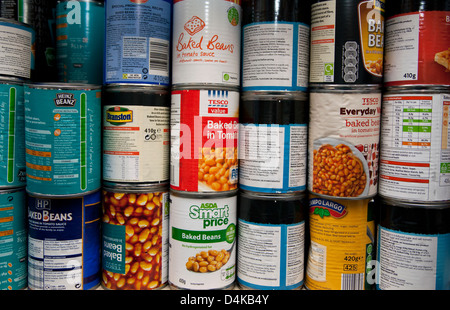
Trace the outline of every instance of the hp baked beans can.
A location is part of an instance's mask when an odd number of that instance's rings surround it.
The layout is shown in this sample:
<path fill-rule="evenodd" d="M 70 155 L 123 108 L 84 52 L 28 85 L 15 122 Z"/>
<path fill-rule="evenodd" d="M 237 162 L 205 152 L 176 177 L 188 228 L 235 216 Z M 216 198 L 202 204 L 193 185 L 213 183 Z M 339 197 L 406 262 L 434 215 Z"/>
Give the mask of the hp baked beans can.
<path fill-rule="evenodd" d="M 160 289 L 167 285 L 168 277 L 168 238 L 169 216 L 168 186 L 162 185 L 134 185 L 105 182 L 103 189 L 103 223 L 102 246 L 102 288 L 113 290 L 151 290 Z"/>
<path fill-rule="evenodd" d="M 28 194 L 28 287 L 33 290 L 85 290 L 94 289 L 100 285 L 101 251 L 100 243 L 101 237 L 101 191 L 97 191 L 78 197 L 59 198 L 51 197 L 51 198 Z"/>
<path fill-rule="evenodd" d="M 309 144 L 309 168 L 308 189 L 314 193 L 331 197 L 358 199 L 374 196 L 377 192 L 378 182 L 378 165 L 380 130 L 381 104 L 381 90 L 377 87 L 365 87 L 357 88 L 342 86 L 310 89 L 310 97 Z"/>
<path fill-rule="evenodd" d="M 239 135 L 239 187 L 248 191 L 266 193 L 282 193 L 303 191 L 306 189 L 308 129 L 307 125 L 309 116 L 307 94 L 299 92 L 255 92 L 249 91 L 242 94 L 240 108 Z"/>
<path fill-rule="evenodd" d="M 231 89 L 218 88 L 198 89 L 180 89 L 172 88 L 171 114 L 171 170 L 170 181 L 171 189 L 179 191 L 196 192 L 211 192 L 236 191 L 238 186 L 238 140 L 239 118 L 239 92 Z"/>
<path fill-rule="evenodd" d="M 306 277 L 305 286 L 311 290 L 369 290 L 373 288 L 373 280 L 372 275 L 374 270 L 373 261 L 375 257 L 375 240 L 376 236 L 375 229 L 375 202 L 371 197 L 357 200 L 328 198 L 310 194 L 309 201 L 309 223 L 310 243 L 306 271 Z"/>
<path fill-rule="evenodd" d="M 309 81 L 311 85 L 330 84 L 381 84 L 383 75 L 383 54 L 385 1 L 362 0 L 314 0 L 311 6 L 311 19 L 310 72 Z"/>
<path fill-rule="evenodd" d="M 243 91 L 256 90 L 307 91 L 309 74 L 310 24 L 310 9 L 309 2 L 294 0 L 275 1 L 271 0 L 253 0 L 251 1 L 243 1 L 243 45 L 242 81 Z"/>
<path fill-rule="evenodd" d="M 27 191 L 36 194 L 53 196 L 78 195 L 100 189 L 101 174 L 101 86 L 86 84 L 33 83 L 25 85 L 25 143 L 27 182 Z"/>
<path fill-rule="evenodd" d="M 106 36 L 104 78 L 104 84 L 127 83 L 134 83 L 161 86 L 171 85 L 169 77 L 171 25 L 172 21 L 172 0 L 149 0 L 145 1 L 115 0 L 105 0 L 105 32 Z"/>
<path fill-rule="evenodd" d="M 175 0 L 173 8 L 172 69 L 172 85 L 207 85 L 239 87 L 240 83 L 241 38 L 242 18 L 241 0 L 218 0 L 214 1 L 204 0 Z"/>
<path fill-rule="evenodd" d="M 240 191 L 238 199 L 239 204 L 238 219 L 238 239 L 239 237 L 237 256 L 237 279 L 240 286 L 245 289 L 272 290 L 289 290 L 302 288 L 304 280 L 305 252 L 305 239 L 307 211 L 307 200 L 304 193 L 296 194 L 271 195 Z"/>
<path fill-rule="evenodd" d="M 403 200 L 425 202 L 436 201 L 450 201 L 450 120 L 449 116 L 450 104 L 450 93 L 449 88 L 427 87 L 391 87 L 383 94 L 383 105 L 381 134 L 379 194 L 385 197 Z"/>
<path fill-rule="evenodd" d="M 448 263 L 450 259 L 450 231 L 448 223 L 450 222 L 450 207 L 448 201 L 444 203 L 415 203 L 402 200 L 382 198 L 380 202 L 380 218 L 378 227 L 377 258 L 376 288 L 380 290 L 450 290 L 449 278 L 450 268 Z"/>
<path fill-rule="evenodd" d="M 27 215 L 26 194 L 25 187 L 19 187 L 2 190 L 0 190 L 0 245 L 0 290 L 18 290 L 25 289 L 27 285 L 27 221 L 26 219 Z"/>
<path fill-rule="evenodd" d="M 168 90 L 156 89 L 152 87 L 127 85 L 115 86 L 105 87 L 103 103 L 103 172 L 102 176 L 104 181 L 131 183 L 168 183 L 169 177 L 170 135 L 169 131 L 170 111 L 170 94 Z"/>
<path fill-rule="evenodd" d="M 169 260 L 169 282 L 172 288 L 195 290 L 224 289 L 233 288 L 236 275 L 236 254 L 237 196 L 236 192 L 219 195 L 175 193 L 171 191 L 170 199 Z"/>
<path fill-rule="evenodd" d="M 405 0 L 407 1 L 388 1 L 387 6 L 385 53 L 384 85 L 389 86 L 416 85 L 450 85 L 450 31 L 450 4 L 446 0 L 422 1 Z"/>

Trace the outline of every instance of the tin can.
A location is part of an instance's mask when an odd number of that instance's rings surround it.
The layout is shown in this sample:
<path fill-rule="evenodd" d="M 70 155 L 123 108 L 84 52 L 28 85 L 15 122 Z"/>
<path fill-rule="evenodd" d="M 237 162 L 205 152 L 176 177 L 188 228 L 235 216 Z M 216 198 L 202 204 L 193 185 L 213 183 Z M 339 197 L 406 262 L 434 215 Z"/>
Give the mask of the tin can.
<path fill-rule="evenodd" d="M 31 70 L 34 66 L 34 60 L 32 46 L 34 42 L 34 30 L 29 25 L 9 19 L 0 18 L 0 75 L 16 78 L 20 78 L 29 79 L 31 76 Z"/>
<path fill-rule="evenodd" d="M 124 85 L 125 86 L 109 86 L 105 88 L 103 104 L 103 180 L 114 182 L 137 183 L 168 183 L 169 177 L 170 135 L 169 131 L 170 113 L 170 92 L 163 89 L 158 90 L 152 87 Z"/>
<path fill-rule="evenodd" d="M 104 1 L 93 1 L 89 0 L 79 1 L 69 1 L 65 0 L 57 2 L 56 9 L 56 47 L 58 79 L 61 82 L 70 83 L 103 84 L 103 71 L 105 15 Z"/>
<path fill-rule="evenodd" d="M 237 193 L 226 193 L 219 195 L 203 194 L 181 193 L 171 191 L 170 195 L 169 264 L 169 282 L 172 288 L 196 290 L 223 289 L 231 289 L 234 285 L 236 270 L 236 241 L 237 207 Z"/>
<path fill-rule="evenodd" d="M 85 290 L 94 289 L 99 286 L 100 282 L 101 250 L 100 246 L 101 232 L 101 192 L 97 191 L 90 194 L 76 197 L 65 198 L 45 197 L 28 194 L 28 287 L 33 290 Z"/>
<path fill-rule="evenodd" d="M 450 39 L 450 4 L 444 0 L 426 1 L 407 0 L 403 1 L 388 1 L 387 8 L 386 28 L 384 85 L 388 86 L 421 85 L 450 85 L 450 47 L 449 43 Z"/>
<path fill-rule="evenodd" d="M 103 189 L 103 223 L 102 262 L 103 266 L 102 277 L 102 286 L 107 289 L 116 290 L 149 290 L 160 289 L 167 285 L 168 271 L 168 245 L 169 209 L 168 186 L 162 185 L 134 185 L 105 182 Z"/>
<path fill-rule="evenodd" d="M 183 89 L 172 88 L 171 115 L 171 154 L 170 181 L 171 189 L 179 191 L 202 192 L 236 191 L 238 184 L 238 140 L 239 118 L 239 92 L 231 89 L 210 87 L 206 89 L 187 88 Z"/>
<path fill-rule="evenodd" d="M 327 198 L 310 194 L 309 201 L 309 214 L 310 244 L 307 264 L 305 286 L 311 290 L 370 290 L 373 286 L 371 279 L 372 269 L 366 267 L 368 263 L 372 262 L 375 256 L 375 210 L 376 204 L 373 198 L 367 198 L 358 200 Z"/>
<path fill-rule="evenodd" d="M 25 85 L 25 144 L 27 179 L 27 190 L 34 194 L 54 196 L 80 195 L 100 188 L 101 167 L 101 86 L 96 85 L 81 84 L 36 83 Z"/>
<path fill-rule="evenodd" d="M 239 191 L 238 204 L 238 224 L 237 279 L 240 286 L 245 289 L 272 290 L 286 290 L 299 289 L 303 286 L 304 278 L 304 272 L 305 230 L 307 214 L 307 200 L 304 193 L 276 195 L 264 194 L 257 194 L 245 191 Z"/>
<path fill-rule="evenodd" d="M 105 32 L 106 36 L 104 77 L 104 84 L 129 83 L 169 86 L 170 82 L 169 76 L 170 70 L 170 48 L 172 8 L 172 0 L 131 1 L 127 0 L 106 0 L 105 4 L 106 20 Z"/>
<path fill-rule="evenodd" d="M 230 86 L 238 88 L 240 84 L 241 38 L 242 16 L 241 0 L 218 0 L 214 1 L 206 0 L 175 0 L 173 10 L 172 79 L 172 85 L 209 85 L 225 87 Z"/>
<path fill-rule="evenodd" d="M 450 267 L 448 263 L 450 259 L 450 207 L 448 201 L 444 203 L 415 203 L 402 200 L 380 198 L 380 218 L 378 227 L 377 266 L 376 288 L 382 290 L 450 290 L 449 278 L 450 272 Z"/>
<path fill-rule="evenodd" d="M 303 191 L 306 189 L 308 128 L 308 120 L 309 116 L 307 94 L 299 92 L 247 92 L 242 93 L 240 108 L 239 141 L 239 188 L 253 192 L 276 193 L 282 193 Z"/>
<path fill-rule="evenodd" d="M 286 0 L 279 1 L 269 0 L 251 0 L 243 2 L 243 8 L 242 51 L 243 55 L 242 68 L 242 90 L 247 91 L 255 90 L 270 91 L 274 90 L 285 91 L 306 91 L 308 87 L 309 72 L 310 26 L 310 2 Z"/>
<path fill-rule="evenodd" d="M 18 187 L 5 190 L 0 190 L 0 257 L 0 290 L 20 290 L 27 288 L 27 235 L 26 218 L 27 214 L 26 197 L 25 187 Z"/>
<path fill-rule="evenodd" d="M 13 20 L 18 20 L 18 10 L 19 12 L 17 0 L 3 0 L 5 1 L 0 1 L 0 18 L 12 19 Z"/>
<path fill-rule="evenodd" d="M 9 187 L 17 187 L 26 185 L 25 162 L 25 151 L 24 139 L 25 135 L 24 124 L 24 94 L 23 83 L 17 79 L 10 79 L 6 80 L 0 79 L 0 157 L 0 188 Z"/>
<path fill-rule="evenodd" d="M 385 1 L 362 0 L 314 0 L 311 7 L 311 44 L 310 51 L 311 57 L 309 82 L 316 85 L 333 83 L 338 84 L 381 84 L 383 76 L 383 61 L 384 21 Z"/>
<path fill-rule="evenodd" d="M 392 87 L 387 89 L 383 96 L 383 106 L 381 132 L 379 194 L 385 197 L 403 200 L 424 202 L 437 201 L 450 201 L 450 120 L 449 116 L 450 104 L 450 89 L 446 87 L 415 87 Z"/>
<path fill-rule="evenodd" d="M 310 96 L 309 145 L 309 168 L 308 188 L 311 192 L 322 195 L 358 199 L 374 196 L 377 192 L 378 183 L 378 160 L 380 133 L 381 99 L 381 90 L 376 86 L 358 87 L 337 86 L 311 89 Z"/>

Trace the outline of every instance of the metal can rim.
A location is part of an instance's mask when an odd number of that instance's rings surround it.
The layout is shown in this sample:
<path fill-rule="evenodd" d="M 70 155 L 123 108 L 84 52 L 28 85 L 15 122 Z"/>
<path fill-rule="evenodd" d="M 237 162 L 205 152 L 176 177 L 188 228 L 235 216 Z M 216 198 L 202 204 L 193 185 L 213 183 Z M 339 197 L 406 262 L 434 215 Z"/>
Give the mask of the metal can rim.
<path fill-rule="evenodd" d="M 224 90 L 231 91 L 240 92 L 240 90 L 239 86 L 233 87 L 232 85 L 228 85 L 208 84 L 186 84 L 182 85 L 173 85 L 171 89 L 173 91 L 194 90 Z"/>
<path fill-rule="evenodd" d="M 29 29 L 32 31 L 34 30 L 32 26 L 28 24 L 15 20 L 2 17 L 0 17 L 0 23 L 6 23 L 18 25 L 23 26 Z"/>
<path fill-rule="evenodd" d="M 121 183 L 104 181 L 103 183 L 102 190 L 112 192 L 118 192 L 137 193 L 160 192 L 169 192 L 169 182 L 161 183 L 135 183 L 137 184 L 129 183 Z"/>
<path fill-rule="evenodd" d="M 420 85 L 409 84 L 407 85 L 403 85 L 389 86 L 385 88 L 383 94 L 385 95 L 389 95 L 392 93 L 419 93 L 417 92 L 424 93 L 443 93 L 445 92 L 450 93 L 450 86 L 442 85 L 424 85 L 420 84 Z"/>
<path fill-rule="evenodd" d="M 381 203 L 385 203 L 395 207 L 407 208 L 428 209 L 442 210 L 450 208 L 450 201 L 446 200 L 442 201 L 427 201 L 407 200 L 389 197 L 382 195 L 378 195 Z"/>
<path fill-rule="evenodd" d="M 382 85 L 378 84 L 360 84 L 356 85 L 336 84 L 337 85 L 329 84 L 325 84 L 323 85 L 311 86 L 309 92 L 312 93 L 321 93 L 325 92 L 340 93 L 344 92 L 347 93 L 359 93 L 382 92 Z"/>
<path fill-rule="evenodd" d="M 308 96 L 308 92 L 298 91 L 291 91 L 287 92 L 283 91 L 247 91 L 241 93 L 241 99 L 250 101 L 255 100 L 264 100 L 268 101 L 281 100 L 296 100 L 301 101 L 306 100 Z"/>
<path fill-rule="evenodd" d="M 283 193 L 266 193 L 249 191 L 249 190 L 240 189 L 238 194 L 242 197 L 248 198 L 254 200 L 272 200 L 274 199 L 286 201 L 296 200 L 300 200 L 306 198 L 306 191 L 293 192 Z"/>
<path fill-rule="evenodd" d="M 24 83 L 27 87 L 35 89 L 61 90 L 97 90 L 102 89 L 102 85 L 96 84 L 71 83 L 48 82 L 33 82 L 31 83 Z"/>
<path fill-rule="evenodd" d="M 211 199 L 230 198 L 237 197 L 238 193 L 238 190 L 236 189 L 232 191 L 222 192 L 192 192 L 176 190 L 170 188 L 170 195 L 173 196 L 183 198 L 189 198 L 206 199 L 204 198 Z"/>

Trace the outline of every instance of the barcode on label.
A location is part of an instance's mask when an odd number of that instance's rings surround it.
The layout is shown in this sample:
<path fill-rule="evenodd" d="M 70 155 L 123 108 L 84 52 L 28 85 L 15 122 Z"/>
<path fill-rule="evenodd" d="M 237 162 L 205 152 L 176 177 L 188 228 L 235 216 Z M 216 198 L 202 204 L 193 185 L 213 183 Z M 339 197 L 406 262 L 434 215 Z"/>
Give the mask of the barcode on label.
<path fill-rule="evenodd" d="M 358 274 L 341 274 L 341 290 L 364 290 L 364 273 L 360 273 Z"/>
<path fill-rule="evenodd" d="M 169 42 L 166 40 L 151 38 L 149 42 L 149 70 L 152 74 L 165 76 L 169 76 Z"/>

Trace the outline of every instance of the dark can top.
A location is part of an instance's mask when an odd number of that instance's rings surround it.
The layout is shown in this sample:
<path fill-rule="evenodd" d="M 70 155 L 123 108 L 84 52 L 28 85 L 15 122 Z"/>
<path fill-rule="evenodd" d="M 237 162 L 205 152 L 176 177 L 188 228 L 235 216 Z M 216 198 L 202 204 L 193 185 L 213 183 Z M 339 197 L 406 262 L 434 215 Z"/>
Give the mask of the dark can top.
<path fill-rule="evenodd" d="M 310 24 L 310 0 L 305 1 L 299 0 L 244 0 L 242 5 L 243 9 L 243 25 L 256 22 L 280 22 L 284 21 L 289 22 L 299 22 L 307 24 Z"/>
<path fill-rule="evenodd" d="M 115 84 L 112 86 L 106 86 L 102 94 L 103 100 L 102 100 L 105 105 L 130 105 L 153 106 L 159 106 L 170 107 L 170 95 L 168 90 L 164 88 L 156 88 L 143 85 L 128 85 Z"/>

